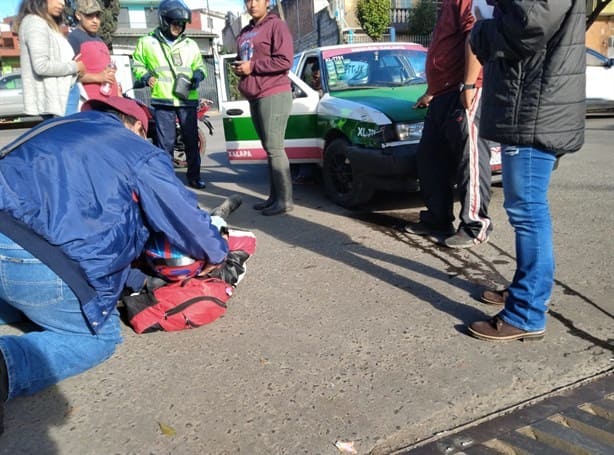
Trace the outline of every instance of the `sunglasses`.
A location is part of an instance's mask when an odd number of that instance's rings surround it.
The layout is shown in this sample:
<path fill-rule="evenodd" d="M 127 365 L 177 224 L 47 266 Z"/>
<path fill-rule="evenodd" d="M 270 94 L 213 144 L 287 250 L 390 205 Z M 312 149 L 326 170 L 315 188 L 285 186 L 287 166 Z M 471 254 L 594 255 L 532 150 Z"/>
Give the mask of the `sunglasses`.
<path fill-rule="evenodd" d="M 172 26 L 181 27 L 185 26 L 186 22 L 182 21 L 174 21 L 170 22 L 171 27 Z"/>

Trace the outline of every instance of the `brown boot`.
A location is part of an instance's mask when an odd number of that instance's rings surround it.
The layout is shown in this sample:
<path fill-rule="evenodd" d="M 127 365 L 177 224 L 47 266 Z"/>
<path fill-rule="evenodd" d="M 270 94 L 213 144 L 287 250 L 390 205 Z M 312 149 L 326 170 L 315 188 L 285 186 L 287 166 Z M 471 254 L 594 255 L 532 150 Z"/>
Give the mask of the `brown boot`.
<path fill-rule="evenodd" d="M 526 331 L 515 327 L 505 322 L 497 315 L 487 321 L 478 321 L 473 323 L 468 326 L 468 333 L 472 336 L 481 340 L 490 341 L 534 340 L 540 340 L 544 337 L 545 331 L 544 329 L 536 331 Z"/>
<path fill-rule="evenodd" d="M 509 295 L 508 289 L 496 290 L 487 290 L 489 289 L 483 291 L 480 297 L 480 300 L 485 303 L 493 305 L 504 305 Z"/>

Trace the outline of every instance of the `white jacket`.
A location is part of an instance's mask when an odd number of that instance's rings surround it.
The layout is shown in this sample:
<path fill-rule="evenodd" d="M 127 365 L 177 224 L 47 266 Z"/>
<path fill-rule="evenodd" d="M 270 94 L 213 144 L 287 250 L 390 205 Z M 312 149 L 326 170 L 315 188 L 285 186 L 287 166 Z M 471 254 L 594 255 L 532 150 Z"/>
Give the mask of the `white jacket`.
<path fill-rule="evenodd" d="M 53 30 L 44 19 L 36 15 L 27 15 L 23 19 L 19 28 L 19 36 L 21 51 L 20 57 L 25 113 L 31 115 L 51 114 L 61 116 L 65 114 L 69 91 L 76 78 L 77 70 L 77 64 L 73 59 L 74 53 L 67 39 L 60 33 Z"/>

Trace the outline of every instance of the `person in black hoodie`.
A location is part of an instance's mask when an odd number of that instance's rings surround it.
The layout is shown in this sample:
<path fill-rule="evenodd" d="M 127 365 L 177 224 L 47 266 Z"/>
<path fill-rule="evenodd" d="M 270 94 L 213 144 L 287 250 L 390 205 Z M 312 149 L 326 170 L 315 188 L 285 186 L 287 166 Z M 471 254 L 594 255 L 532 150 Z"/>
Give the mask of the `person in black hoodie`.
<path fill-rule="evenodd" d="M 516 270 L 511 285 L 504 291 L 483 293 L 483 300 L 505 303 L 504 309 L 490 320 L 473 322 L 468 328 L 469 334 L 480 339 L 492 341 L 506 341 L 520 339 L 542 339 L 545 332 L 547 306 L 551 296 L 554 277 L 554 259 L 551 222 L 547 194 L 551 173 L 561 155 L 579 150 L 584 142 L 585 108 L 585 0 L 543 0 L 537 1 L 487 0 L 496 6 L 494 18 L 478 21 L 474 26 L 470 36 L 471 47 L 484 67 L 483 99 L 480 133 L 483 137 L 502 143 L 502 158 L 504 205 L 516 236 Z"/>

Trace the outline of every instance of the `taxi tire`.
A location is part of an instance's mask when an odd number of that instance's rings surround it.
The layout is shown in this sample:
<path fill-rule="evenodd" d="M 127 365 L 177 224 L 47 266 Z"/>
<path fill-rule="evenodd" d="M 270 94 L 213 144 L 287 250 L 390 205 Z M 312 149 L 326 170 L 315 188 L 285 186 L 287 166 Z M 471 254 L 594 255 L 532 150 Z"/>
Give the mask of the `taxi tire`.
<path fill-rule="evenodd" d="M 327 196 L 339 205 L 348 208 L 356 207 L 369 201 L 373 195 L 373 188 L 362 179 L 357 179 L 353 174 L 347 151 L 348 143 L 346 139 L 342 138 L 337 138 L 326 147 L 325 152 L 322 172 L 324 185 Z"/>

